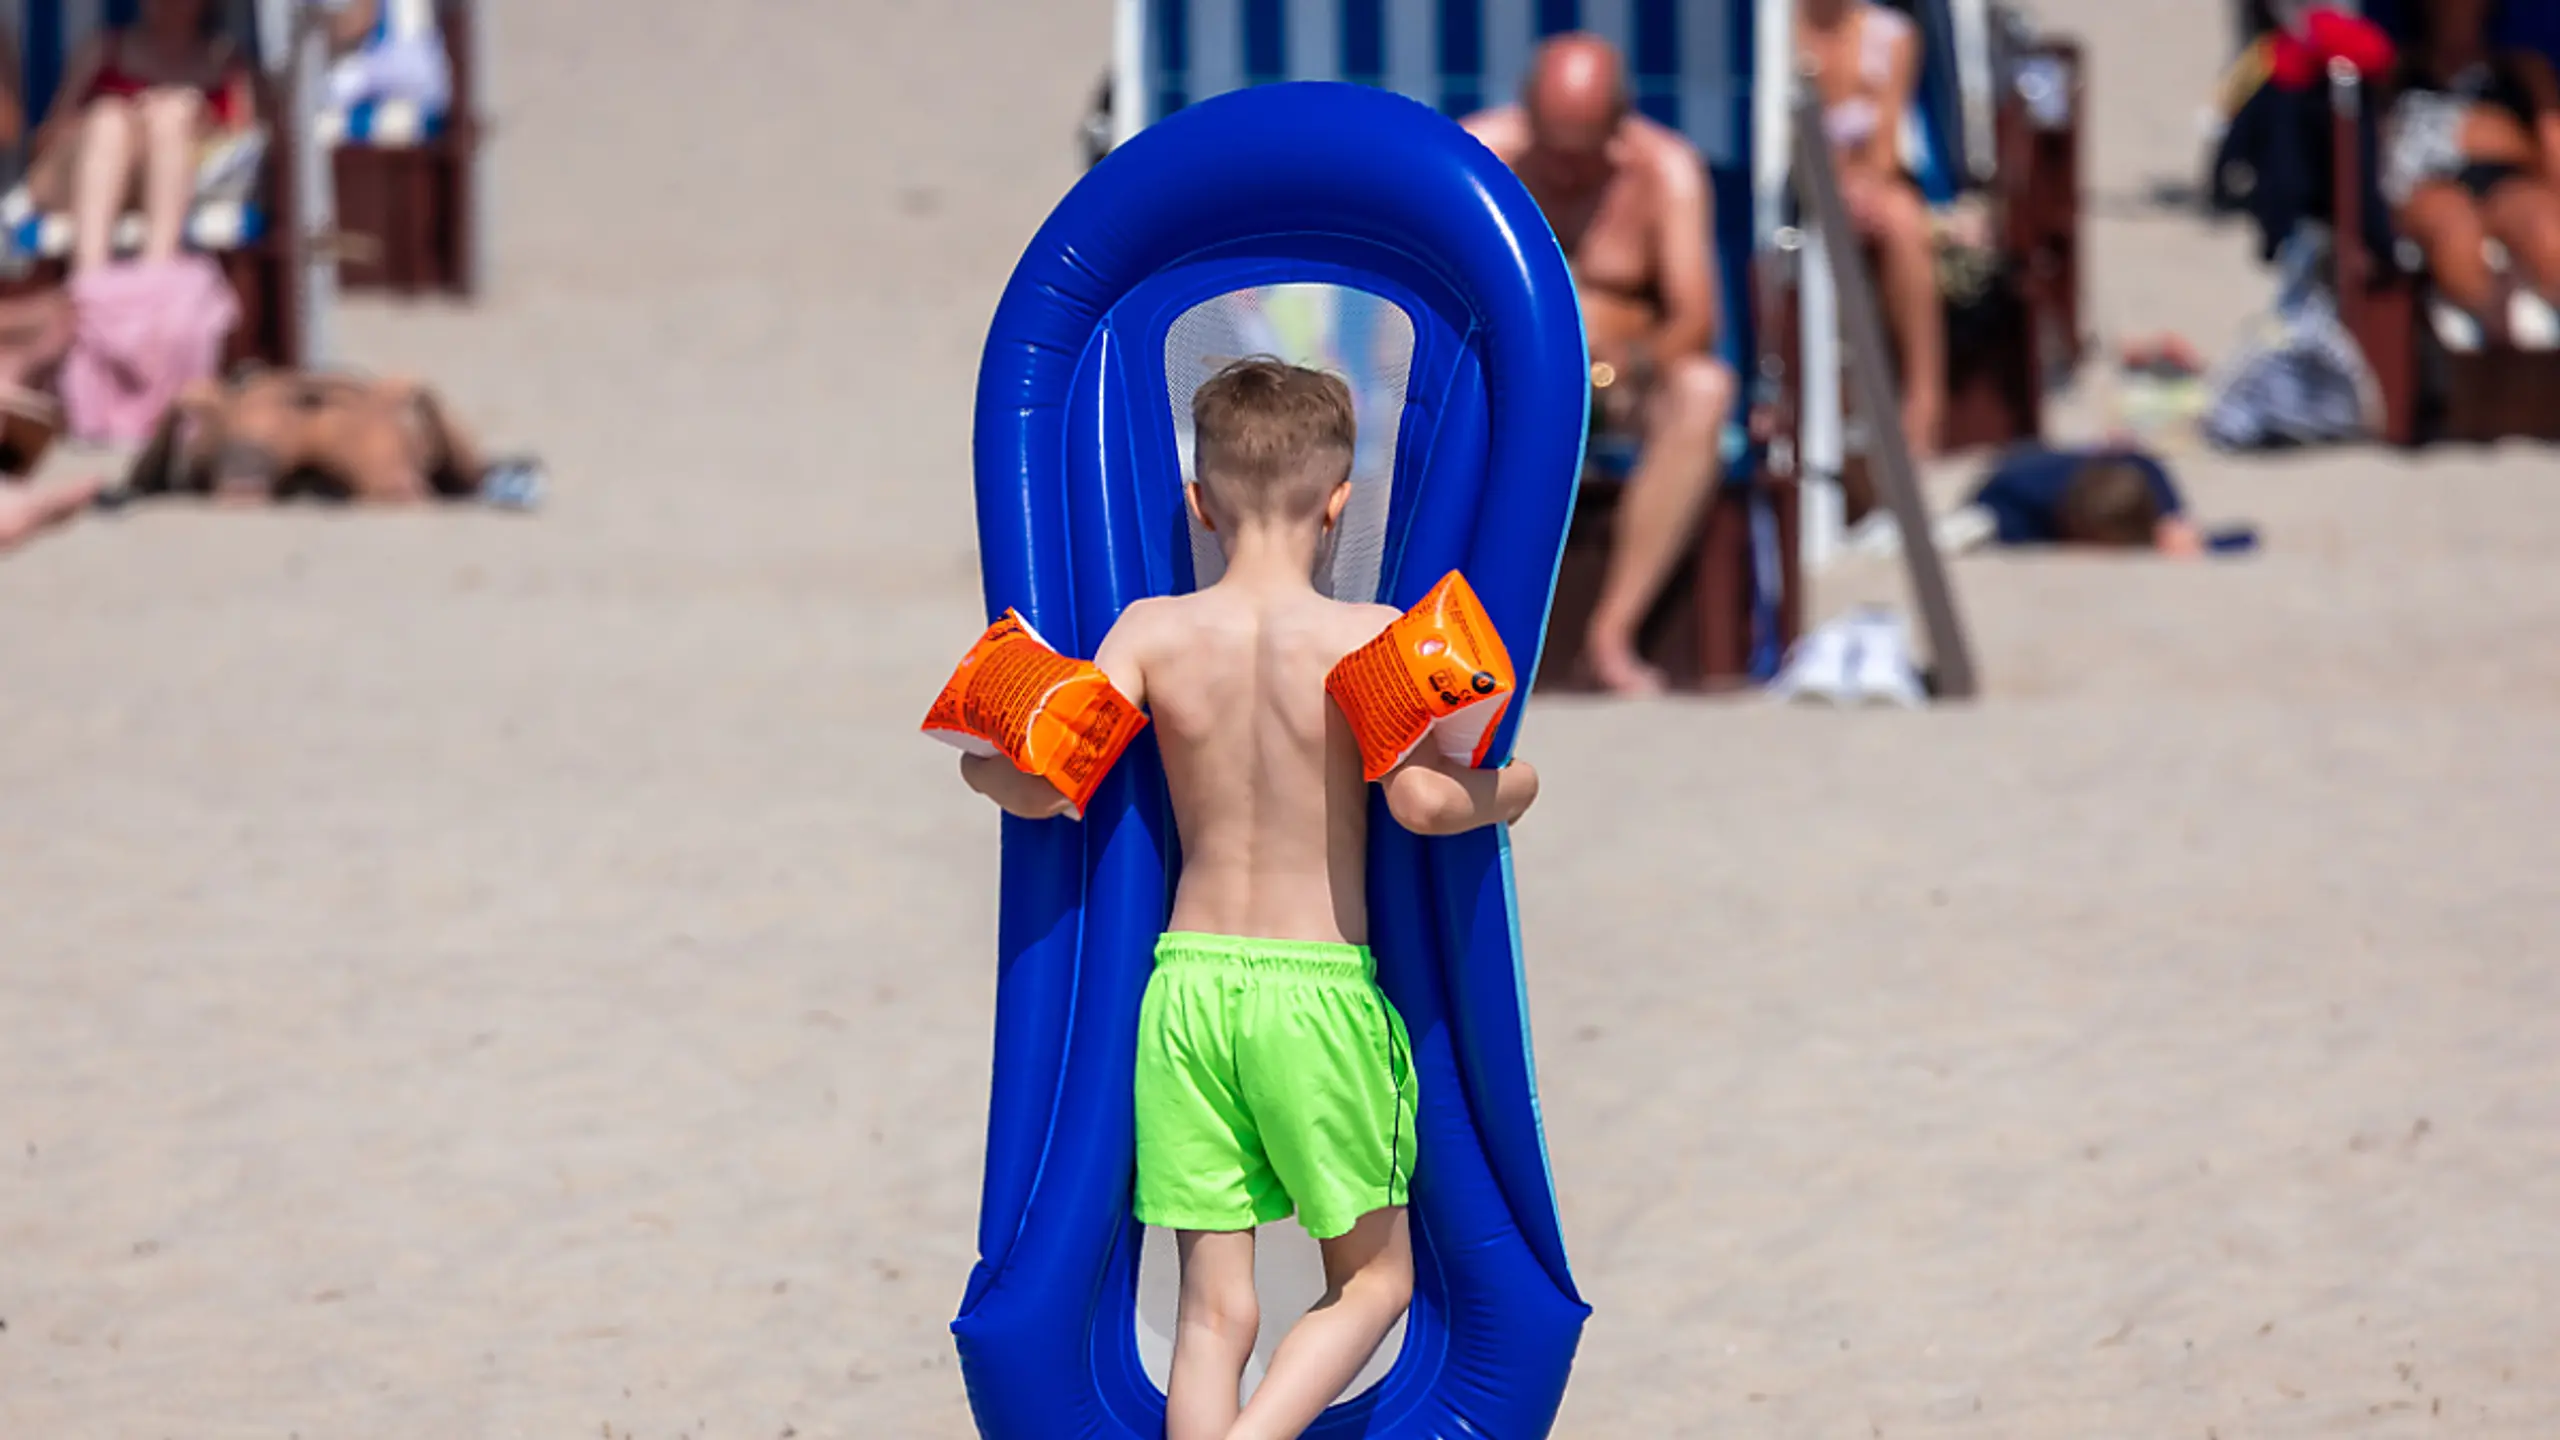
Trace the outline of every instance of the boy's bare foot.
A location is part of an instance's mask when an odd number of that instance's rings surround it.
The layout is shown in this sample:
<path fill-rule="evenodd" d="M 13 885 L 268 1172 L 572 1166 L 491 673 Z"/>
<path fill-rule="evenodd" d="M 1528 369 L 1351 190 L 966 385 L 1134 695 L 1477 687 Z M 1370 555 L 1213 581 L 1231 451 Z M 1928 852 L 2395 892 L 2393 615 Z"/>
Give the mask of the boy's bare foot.
<path fill-rule="evenodd" d="M 106 484 L 102 477 L 88 477 L 75 481 L 34 484 L 0 484 L 0 551 L 15 547 L 41 531 L 68 520 L 94 501 Z"/>

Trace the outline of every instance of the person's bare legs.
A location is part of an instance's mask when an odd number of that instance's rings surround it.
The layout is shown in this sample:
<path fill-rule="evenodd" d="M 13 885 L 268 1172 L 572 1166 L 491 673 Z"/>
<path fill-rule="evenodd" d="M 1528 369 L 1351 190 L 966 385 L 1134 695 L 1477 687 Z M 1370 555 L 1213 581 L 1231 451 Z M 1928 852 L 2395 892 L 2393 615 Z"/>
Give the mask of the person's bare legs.
<path fill-rule="evenodd" d="M 36 484 L 0 482 L 0 550 L 11 549 L 40 532 L 70 519 L 94 500 L 105 484 L 101 477 L 88 477 L 75 481 Z"/>
<path fill-rule="evenodd" d="M 1237 1420 L 1242 1376 L 1258 1335 L 1258 1299 L 1254 1284 L 1254 1231 L 1228 1232 L 1178 1231 L 1177 1244 L 1181 1275 L 1176 1332 L 1167 1393 L 1166 1440 L 1223 1440 Z"/>
<path fill-rule="evenodd" d="M 2480 212 L 2488 232 L 2507 249 L 2522 280 L 2547 301 L 2560 302 L 2560 190 L 2537 178 L 2514 178 L 2497 185 L 2485 199 Z"/>
<path fill-rule="evenodd" d="M 111 259 L 114 226 L 133 190 L 139 151 L 139 123 L 135 108 L 117 97 L 105 97 L 93 102 L 83 113 L 71 178 L 71 205 L 75 226 L 72 268 L 76 275 L 104 266 Z"/>
<path fill-rule="evenodd" d="M 1294 1440 L 1347 1388 L 1409 1306 L 1414 1279 L 1405 1208 L 1396 1207 L 1370 1212 L 1343 1235 L 1321 1243 L 1327 1286 L 1324 1296 L 1289 1330 L 1251 1402 L 1227 1434 L 1227 1440 Z"/>
<path fill-rule="evenodd" d="M 144 241 L 140 259 L 147 263 L 166 263 L 179 255 L 194 193 L 196 140 L 204 113 L 203 97 L 195 90 L 172 87 L 151 90 L 140 98 L 138 109 L 145 154 L 143 193 Z"/>
<path fill-rule="evenodd" d="M 1866 220 L 1877 260 L 1878 286 L 1900 356 L 1904 431 L 1914 458 L 1924 459 L 1936 453 L 1946 390 L 1946 346 L 1943 304 L 1937 284 L 1935 244 L 1928 212 L 1917 191 L 1903 183 L 1884 183 L 1876 189 Z"/>
<path fill-rule="evenodd" d="M 2484 250 L 2485 228 L 2481 210 L 2463 188 L 2450 182 L 2436 181 L 2421 185 L 2394 218 L 2399 231 L 2421 246 L 2437 295 L 2478 319 L 2493 337 L 2504 332 L 2505 304 L 2499 281 Z"/>
<path fill-rule="evenodd" d="M 1717 479 L 1722 431 L 1734 401 L 1735 383 L 1730 370 L 1714 358 L 1686 357 L 1660 375 L 1645 402 L 1643 446 L 1617 508 L 1607 568 L 1585 639 L 1585 658 L 1594 679 L 1614 693 L 1647 695 L 1663 688 L 1663 676 L 1640 658 L 1636 644 L 1640 625 L 1691 542 L 1701 510 Z"/>

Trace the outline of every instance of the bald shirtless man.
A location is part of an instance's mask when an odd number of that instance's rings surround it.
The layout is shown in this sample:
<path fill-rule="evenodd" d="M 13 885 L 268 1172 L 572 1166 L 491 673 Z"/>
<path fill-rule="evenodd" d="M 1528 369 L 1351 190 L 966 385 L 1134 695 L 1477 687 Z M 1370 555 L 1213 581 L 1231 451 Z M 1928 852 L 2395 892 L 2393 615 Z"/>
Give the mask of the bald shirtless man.
<path fill-rule="evenodd" d="M 1700 154 L 1679 134 L 1632 113 L 1620 58 L 1606 40 L 1578 34 L 1553 37 L 1539 49 L 1519 103 L 1472 115 L 1465 126 L 1519 175 L 1557 235 L 1575 274 L 1606 426 L 1641 433 L 1642 451 L 1617 511 L 1610 561 L 1584 644 L 1591 678 L 1618 693 L 1657 693 L 1664 678 L 1636 652 L 1637 630 L 1687 547 L 1718 472 L 1720 437 L 1735 396 L 1734 376 L 1712 353 L 1719 321 L 1707 171 Z"/>

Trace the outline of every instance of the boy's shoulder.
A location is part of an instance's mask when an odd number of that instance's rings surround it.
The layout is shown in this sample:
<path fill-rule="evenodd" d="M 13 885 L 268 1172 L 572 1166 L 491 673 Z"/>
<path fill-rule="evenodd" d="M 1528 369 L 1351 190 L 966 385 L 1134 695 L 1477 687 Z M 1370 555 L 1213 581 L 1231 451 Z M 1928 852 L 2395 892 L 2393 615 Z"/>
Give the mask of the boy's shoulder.
<path fill-rule="evenodd" d="M 1204 626 L 1215 631 L 1234 608 L 1207 591 L 1144 598 L 1128 605 L 1114 623 L 1111 640 L 1115 647 L 1134 654 L 1146 654 L 1156 644 L 1197 638 Z M 1316 595 L 1301 608 L 1292 607 L 1296 617 L 1285 624 L 1299 636 L 1315 636 L 1344 655 L 1371 640 L 1402 613 L 1389 604 L 1339 601 Z"/>
<path fill-rule="evenodd" d="M 1373 638 L 1402 615 L 1396 607 L 1382 603 L 1329 601 L 1339 613 L 1340 621 L 1346 632 L 1355 636 L 1352 643 L 1355 647 Z"/>

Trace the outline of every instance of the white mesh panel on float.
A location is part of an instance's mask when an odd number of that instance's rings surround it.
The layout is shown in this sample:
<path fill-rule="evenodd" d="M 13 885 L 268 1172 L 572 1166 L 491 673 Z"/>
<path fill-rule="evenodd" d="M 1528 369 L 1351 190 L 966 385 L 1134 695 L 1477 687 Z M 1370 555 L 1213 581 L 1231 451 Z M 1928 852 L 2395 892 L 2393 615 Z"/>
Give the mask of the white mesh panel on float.
<path fill-rule="evenodd" d="M 1393 479 L 1397 438 L 1406 396 L 1414 333 L 1411 319 L 1396 304 L 1366 291 L 1327 283 L 1288 283 L 1229 292 L 1198 303 L 1175 320 L 1166 337 L 1165 370 L 1184 481 L 1194 481 L 1191 403 L 1197 388 L 1231 360 L 1267 356 L 1340 374 L 1351 387 L 1357 425 L 1357 442 L 1351 474 L 1354 493 L 1316 568 L 1315 584 L 1331 598 L 1356 601 L 1376 600 Z M 1206 587 L 1224 570 L 1216 538 L 1194 522 L 1191 537 L 1197 582 Z"/>

